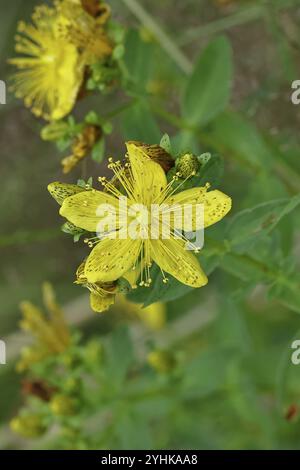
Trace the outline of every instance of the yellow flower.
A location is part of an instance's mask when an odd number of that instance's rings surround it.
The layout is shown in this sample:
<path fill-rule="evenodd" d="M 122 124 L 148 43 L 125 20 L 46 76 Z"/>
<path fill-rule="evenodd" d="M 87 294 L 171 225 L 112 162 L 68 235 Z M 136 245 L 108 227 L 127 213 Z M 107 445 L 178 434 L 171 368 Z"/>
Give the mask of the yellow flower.
<path fill-rule="evenodd" d="M 54 7 L 49 7 L 45 5 L 36 7 L 32 16 L 32 24 L 19 23 L 16 39 L 16 52 L 23 55 L 8 61 L 19 69 L 13 76 L 13 89 L 18 98 L 24 99 L 25 105 L 29 107 L 35 115 L 50 121 L 61 119 L 71 111 L 77 100 L 79 92 L 84 82 L 86 67 L 98 60 L 108 57 L 112 52 L 113 46 L 103 27 L 109 17 L 109 8 L 104 4 L 99 14 L 96 18 L 90 15 L 80 1 L 61 0 L 54 3 Z"/>
<path fill-rule="evenodd" d="M 150 268 L 153 262 L 160 267 L 164 282 L 168 282 L 164 272 L 170 274 L 182 283 L 192 287 L 201 287 L 207 283 L 207 278 L 194 254 L 186 248 L 187 239 L 181 232 L 183 225 L 173 213 L 170 219 L 168 227 L 164 226 L 165 215 L 170 212 L 170 207 L 176 207 L 182 210 L 185 204 L 191 205 L 193 211 L 188 221 L 189 231 L 199 230 L 199 222 L 194 211 L 199 203 L 204 206 L 204 226 L 207 227 L 221 220 L 231 208 L 231 198 L 217 190 L 208 191 L 209 186 L 194 188 L 178 192 L 179 187 L 174 188 L 174 182 L 178 177 L 167 183 L 166 175 L 161 166 L 150 158 L 145 147 L 133 142 L 127 142 L 128 161 L 123 167 L 119 161 L 109 165 L 122 187 L 119 189 L 105 178 L 100 179 L 106 191 L 91 190 L 65 198 L 59 213 L 76 226 L 91 232 L 96 232 L 99 236 L 89 240 L 89 246 L 95 246 L 85 262 L 84 275 L 89 284 L 110 282 L 114 281 L 140 266 L 141 272 L 140 285 L 147 286 L 151 285 Z M 150 209 L 154 203 L 160 209 L 155 217 L 145 219 L 142 212 L 135 209 L 137 204 Z M 136 223 L 136 237 L 128 236 L 128 226 L 132 223 Z M 110 207 L 109 213 L 99 217 L 99 207 Z M 127 209 L 122 208 L 120 202 L 126 199 Z M 165 239 L 165 230 L 169 229 L 170 237 Z M 157 240 L 152 235 L 152 230 L 158 234 Z M 108 227 L 116 226 L 114 230 Z M 197 246 L 194 251 L 198 252 Z"/>
<path fill-rule="evenodd" d="M 76 284 L 80 284 L 89 289 L 90 293 L 90 304 L 92 309 L 96 312 L 101 313 L 109 309 L 110 306 L 114 304 L 117 289 L 115 284 L 113 282 L 107 283 L 89 283 L 85 275 L 85 261 L 79 267 L 76 274 L 77 276 Z"/>
<path fill-rule="evenodd" d="M 45 6 L 39 6 L 34 11 L 32 24 L 19 23 L 16 39 L 16 51 L 24 56 L 12 59 L 10 63 L 16 66 L 19 70 L 14 76 L 14 89 L 17 97 L 24 99 L 25 105 L 31 108 L 34 114 L 49 120 L 57 120 L 68 114 L 73 108 L 84 77 L 84 63 L 76 46 L 61 36 L 58 27 L 58 18 L 56 9 Z"/>
<path fill-rule="evenodd" d="M 34 336 L 36 340 L 33 346 L 23 349 L 20 360 L 17 365 L 17 369 L 20 373 L 34 363 L 39 362 L 48 356 L 58 354 L 64 351 L 70 345 L 70 334 L 64 319 L 63 314 L 60 308 L 56 303 L 54 293 L 50 284 L 44 283 L 43 290 L 44 304 L 50 314 L 48 319 L 41 310 L 29 302 L 22 302 L 20 307 L 24 317 L 20 323 L 22 329 L 29 332 Z"/>
<path fill-rule="evenodd" d="M 106 32 L 104 27 L 110 16 L 110 8 L 104 3 L 98 3 L 99 7 L 97 12 L 96 7 L 89 1 L 78 2 L 67 0 L 56 1 L 56 6 L 60 16 L 59 27 L 60 35 L 73 44 L 81 51 L 85 64 L 92 64 L 99 60 L 110 56 L 113 50 L 113 44 Z"/>

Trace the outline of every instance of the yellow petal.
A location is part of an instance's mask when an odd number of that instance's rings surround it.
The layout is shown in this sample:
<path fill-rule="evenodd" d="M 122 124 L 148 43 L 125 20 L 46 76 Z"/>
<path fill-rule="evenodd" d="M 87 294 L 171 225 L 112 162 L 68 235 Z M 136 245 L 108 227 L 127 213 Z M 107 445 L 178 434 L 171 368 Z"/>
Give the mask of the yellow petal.
<path fill-rule="evenodd" d="M 155 263 L 164 271 L 170 274 L 182 283 L 192 287 L 201 287 L 207 284 L 208 280 L 204 272 L 203 272 L 197 259 L 191 251 L 185 250 L 184 246 L 185 244 L 180 240 L 170 239 L 168 240 L 151 240 L 151 256 Z"/>
<path fill-rule="evenodd" d="M 208 191 L 206 187 L 202 187 L 198 188 L 192 188 L 177 194 L 165 200 L 164 203 L 173 206 L 178 206 L 179 213 L 181 208 L 183 214 L 183 205 L 188 205 L 192 206 L 192 216 L 185 220 L 186 224 L 185 229 L 187 231 L 196 230 L 202 227 L 197 227 L 196 218 L 196 205 L 201 204 L 203 205 L 204 213 L 204 228 L 214 224 L 221 220 L 230 210 L 232 205 L 232 201 L 230 197 L 218 190 Z M 171 219 L 171 223 L 173 221 L 175 228 L 183 228 L 180 225 L 180 220 L 176 222 L 176 217 L 172 216 Z"/>
<path fill-rule="evenodd" d="M 96 312 L 101 313 L 109 309 L 110 306 L 114 304 L 115 300 L 115 295 L 111 294 L 104 295 L 102 296 L 98 294 L 94 293 L 90 293 L 90 303 L 92 310 Z"/>
<path fill-rule="evenodd" d="M 89 283 L 104 282 L 110 282 L 118 279 L 135 266 L 137 260 L 140 252 L 141 240 L 123 239 L 115 239 L 115 240 L 107 238 L 98 243 L 92 251 L 86 261 L 85 270 L 85 275 Z"/>
<path fill-rule="evenodd" d="M 126 145 L 131 166 L 131 169 L 134 181 L 134 196 L 136 201 L 145 205 L 155 202 L 162 190 L 166 187 L 167 183 L 165 172 L 159 164 L 151 160 L 145 151 L 145 148 L 132 142 L 127 142 Z"/>
<path fill-rule="evenodd" d="M 105 217 L 106 220 L 112 222 L 117 221 L 115 227 L 118 227 L 118 210 L 119 200 L 116 198 L 106 193 L 100 191 L 93 190 L 87 191 L 69 197 L 65 199 L 60 210 L 60 214 L 67 219 L 77 227 L 84 229 L 91 232 L 97 232 L 97 227 L 100 221 Z M 103 205 L 107 205 L 108 210 L 111 206 L 111 211 L 106 213 L 103 217 L 100 217 L 100 213 L 96 211 Z"/>

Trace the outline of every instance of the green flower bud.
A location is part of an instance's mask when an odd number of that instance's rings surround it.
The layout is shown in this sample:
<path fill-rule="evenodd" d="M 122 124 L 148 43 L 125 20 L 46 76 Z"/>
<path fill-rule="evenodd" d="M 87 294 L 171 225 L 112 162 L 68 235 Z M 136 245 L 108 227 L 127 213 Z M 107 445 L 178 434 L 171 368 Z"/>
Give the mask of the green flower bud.
<path fill-rule="evenodd" d="M 73 377 L 69 377 L 64 383 L 63 387 L 66 392 L 69 393 L 73 393 L 80 392 L 82 386 L 82 382 L 81 379 Z"/>
<path fill-rule="evenodd" d="M 176 365 L 176 361 L 173 355 L 170 353 L 166 351 L 160 351 L 156 350 L 158 351 L 152 351 L 152 352 L 148 354 L 147 360 L 149 365 L 155 370 L 160 373 L 167 373 L 173 370 Z"/>
<path fill-rule="evenodd" d="M 190 177 L 196 174 L 200 168 L 200 164 L 196 156 L 190 153 L 186 153 L 178 158 L 176 162 L 176 170 L 180 173 L 180 177 L 185 179 Z"/>
<path fill-rule="evenodd" d="M 66 395 L 61 394 L 57 394 L 51 399 L 50 404 L 50 408 L 53 414 L 57 416 L 72 416 L 76 414 L 77 408 L 77 401 L 74 399 Z"/>
<path fill-rule="evenodd" d="M 88 363 L 97 364 L 101 363 L 103 358 L 103 347 L 102 343 L 98 340 L 90 340 L 85 349 L 85 358 Z"/>
<path fill-rule="evenodd" d="M 46 432 L 47 428 L 44 423 L 42 415 L 38 415 L 30 414 L 32 415 L 27 415 L 15 417 L 10 423 L 10 428 L 11 426 L 12 431 L 26 438 L 34 438 L 38 437 L 42 435 Z"/>
<path fill-rule="evenodd" d="M 44 127 L 41 132 L 41 136 L 42 140 L 47 141 L 56 141 L 64 137 L 67 132 L 68 132 L 69 126 L 66 122 L 62 121 L 58 121 L 49 124 Z"/>

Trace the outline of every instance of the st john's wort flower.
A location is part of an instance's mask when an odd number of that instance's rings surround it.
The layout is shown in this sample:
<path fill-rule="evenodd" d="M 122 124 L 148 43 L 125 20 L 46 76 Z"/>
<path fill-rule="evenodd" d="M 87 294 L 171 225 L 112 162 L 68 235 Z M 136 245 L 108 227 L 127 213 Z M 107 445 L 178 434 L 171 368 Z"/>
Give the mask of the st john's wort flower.
<path fill-rule="evenodd" d="M 70 344 L 71 340 L 70 333 L 62 311 L 56 302 L 54 292 L 50 284 L 45 283 L 43 287 L 43 293 L 44 303 L 49 315 L 48 317 L 37 307 L 29 302 L 22 302 L 20 307 L 23 315 L 20 325 L 23 330 L 31 333 L 35 340 L 32 346 L 24 348 L 21 352 L 21 357 L 17 365 L 17 369 L 20 373 L 27 369 L 33 364 L 41 361 L 48 356 L 59 354 L 65 351 Z"/>
<path fill-rule="evenodd" d="M 139 285 L 150 286 L 151 280 L 150 269 L 153 263 L 157 264 L 161 270 L 164 283 L 168 282 L 166 272 L 182 283 L 195 288 L 203 286 L 207 283 L 207 278 L 201 267 L 197 258 L 192 252 L 186 249 L 187 240 L 182 229 L 187 230 L 175 215 L 171 215 L 168 226 L 164 226 L 166 213 L 170 212 L 170 207 L 177 207 L 181 213 L 184 205 L 188 204 L 193 209 L 188 224 L 189 231 L 199 230 L 196 214 L 196 205 L 201 204 L 204 209 L 204 227 L 208 227 L 222 219 L 231 209 L 231 198 L 217 190 L 209 191 L 209 186 L 194 188 L 179 192 L 180 186 L 173 187 L 175 177 L 168 184 L 165 172 L 161 165 L 152 159 L 148 152 L 148 146 L 133 142 L 127 142 L 127 161 L 124 166 L 119 162 L 110 161 L 109 167 L 114 173 L 114 178 L 111 182 L 104 178 L 99 178 L 105 190 L 101 191 L 93 189 L 76 194 L 64 199 L 59 213 L 73 224 L 89 232 L 97 233 L 96 237 L 87 240 L 89 246 L 93 248 L 85 263 L 84 276 L 88 284 L 113 282 L 135 270 L 140 271 Z M 149 209 L 154 203 L 159 209 L 155 217 L 144 218 L 142 213 L 136 210 L 136 205 Z M 128 236 L 128 224 L 132 220 L 136 225 L 136 237 Z M 99 215 L 99 206 L 113 209 L 111 213 Z M 126 210 L 119 205 L 124 196 L 127 202 Z M 165 228 L 169 231 L 170 237 L 165 239 Z M 115 226 L 114 230 L 107 231 L 107 226 Z M 152 236 L 153 231 L 158 233 L 157 237 Z M 99 234 L 99 223 L 102 227 Z M 105 219 L 105 227 L 101 225 Z M 195 245 L 195 252 L 199 251 Z"/>
<path fill-rule="evenodd" d="M 19 70 L 13 75 L 13 86 L 16 96 L 24 100 L 26 106 L 30 108 L 35 115 L 50 121 L 60 119 L 70 113 L 74 106 L 85 80 L 87 67 L 95 61 L 104 59 L 112 53 L 113 45 L 106 32 L 104 27 L 109 17 L 109 8 L 103 3 L 98 16 L 94 17 L 88 10 L 88 2 L 82 2 L 78 0 L 60 0 L 55 2 L 53 8 L 45 5 L 36 7 L 32 16 L 32 24 L 27 24 L 23 21 L 19 23 L 16 38 L 16 52 L 22 55 L 8 61 Z"/>

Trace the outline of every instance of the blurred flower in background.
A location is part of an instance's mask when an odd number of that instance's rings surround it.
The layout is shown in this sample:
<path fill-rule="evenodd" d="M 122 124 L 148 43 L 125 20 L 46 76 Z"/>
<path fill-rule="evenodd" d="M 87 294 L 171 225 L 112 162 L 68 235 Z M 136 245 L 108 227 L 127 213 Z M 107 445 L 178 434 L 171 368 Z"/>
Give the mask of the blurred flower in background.
<path fill-rule="evenodd" d="M 16 52 L 23 55 L 8 61 L 18 69 L 13 78 L 14 83 L 13 87 L 17 97 L 24 99 L 25 105 L 29 107 L 35 115 L 50 121 L 59 120 L 71 112 L 79 96 L 81 90 L 90 74 L 89 67 L 97 63 L 105 64 L 108 58 L 112 55 L 114 48 L 114 41 L 108 34 L 106 27 L 110 17 L 110 9 L 105 3 L 85 2 L 70 0 L 58 0 L 50 7 L 43 5 L 36 7 L 32 16 L 32 24 L 27 24 L 23 21 L 19 23 L 16 39 Z"/>
<path fill-rule="evenodd" d="M 22 350 L 20 359 L 17 365 L 17 371 L 22 372 L 29 368 L 32 364 L 40 362 L 46 357 L 62 353 L 70 344 L 70 333 L 64 319 L 63 312 L 57 304 L 55 299 L 55 295 L 52 286 L 48 283 L 43 284 L 43 299 L 45 307 L 48 312 L 48 319 L 45 315 L 38 307 L 29 302 L 22 302 L 20 307 L 23 315 L 23 319 L 20 323 L 20 327 L 25 331 L 31 333 L 35 340 L 33 345 Z"/>

